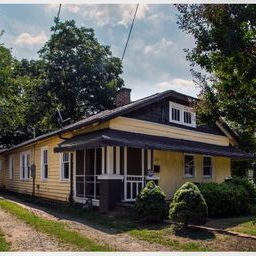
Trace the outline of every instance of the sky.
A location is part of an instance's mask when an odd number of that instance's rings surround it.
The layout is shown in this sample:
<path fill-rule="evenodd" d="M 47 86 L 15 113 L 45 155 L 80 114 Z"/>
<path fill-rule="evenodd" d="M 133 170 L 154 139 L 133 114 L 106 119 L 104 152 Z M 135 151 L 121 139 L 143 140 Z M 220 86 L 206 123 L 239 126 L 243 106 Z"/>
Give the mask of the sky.
<path fill-rule="evenodd" d="M 194 42 L 192 37 L 179 29 L 177 23 L 177 12 L 174 6 L 170 4 L 140 4 L 129 43 L 123 63 L 123 72 L 122 77 L 125 83 L 125 86 L 132 89 L 132 101 L 162 91 L 172 89 L 195 97 L 199 92 L 199 88 L 194 84 L 190 70 L 189 63 L 186 58 L 183 48 L 193 48 Z M 0 43 L 4 43 L 6 47 L 11 48 L 14 56 L 19 59 L 23 58 L 34 59 L 38 58 L 38 51 L 50 37 L 51 33 L 50 29 L 53 24 L 53 19 L 57 14 L 59 6 L 55 4 L 25 4 L 21 5 L 15 4 L 0 4 L 0 29 L 5 31 L 4 35 L 0 38 Z M 132 4 L 101 4 L 64 4 L 61 9 L 60 20 L 74 19 L 78 27 L 83 26 L 93 28 L 100 43 L 110 46 L 114 56 L 121 57 L 126 42 L 136 5 Z"/>

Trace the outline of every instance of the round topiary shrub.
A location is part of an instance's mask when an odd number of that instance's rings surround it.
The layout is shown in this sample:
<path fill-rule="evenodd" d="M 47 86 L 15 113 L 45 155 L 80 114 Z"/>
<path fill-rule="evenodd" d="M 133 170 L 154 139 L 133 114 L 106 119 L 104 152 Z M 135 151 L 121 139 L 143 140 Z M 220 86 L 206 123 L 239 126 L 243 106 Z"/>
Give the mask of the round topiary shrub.
<path fill-rule="evenodd" d="M 165 200 L 165 195 L 161 188 L 154 183 L 153 181 L 149 181 L 146 185 L 147 186 L 143 189 L 141 191 L 136 198 L 135 207 L 134 206 L 136 216 L 141 220 L 147 222 L 162 222 L 167 216 L 167 206 Z"/>
<path fill-rule="evenodd" d="M 170 205 L 169 214 L 169 218 L 174 221 L 183 224 L 185 227 L 189 224 L 194 224 L 198 225 L 205 224 L 207 219 L 208 214 L 208 210 L 207 205 L 200 191 L 196 185 L 190 182 L 187 182 L 181 186 L 176 192 L 174 196 L 173 200 Z"/>

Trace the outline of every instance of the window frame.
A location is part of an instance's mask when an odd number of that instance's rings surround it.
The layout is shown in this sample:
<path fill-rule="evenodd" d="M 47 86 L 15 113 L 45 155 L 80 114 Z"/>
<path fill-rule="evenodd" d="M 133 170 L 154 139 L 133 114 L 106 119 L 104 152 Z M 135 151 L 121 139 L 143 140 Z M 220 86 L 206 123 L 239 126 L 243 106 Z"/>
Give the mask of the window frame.
<path fill-rule="evenodd" d="M 183 157 L 183 178 L 188 179 L 192 179 L 196 178 L 196 169 L 195 158 L 195 154 L 193 154 L 185 153 Z M 194 171 L 193 175 L 189 175 L 185 173 L 186 164 L 185 161 L 186 156 L 192 156 L 193 158 L 193 163 Z"/>
<path fill-rule="evenodd" d="M 46 147 L 42 147 L 41 150 L 41 160 L 40 164 L 41 170 L 41 180 L 43 181 L 47 181 L 49 177 L 49 151 L 47 145 Z M 44 160 L 44 151 L 47 151 L 47 162 L 45 165 Z M 47 163 L 47 177 L 45 177 L 45 167 Z"/>
<path fill-rule="evenodd" d="M 25 181 L 30 179 L 31 177 L 30 172 L 31 168 L 31 151 L 24 151 L 20 153 L 20 180 L 21 180 Z M 24 166 L 25 164 L 24 169 L 25 167 L 24 174 L 24 178 L 23 175 L 23 155 L 24 157 Z M 30 162 L 29 163 L 30 165 L 27 165 L 27 161 L 29 155 Z"/>
<path fill-rule="evenodd" d="M 176 103 L 170 101 L 169 104 L 169 122 L 172 123 L 180 124 L 185 126 L 194 127 L 195 129 L 196 125 L 196 114 L 193 109 L 193 108 L 183 105 Z M 172 109 L 178 109 L 180 112 L 180 120 L 178 121 L 174 119 L 172 119 Z M 184 119 L 184 115 L 186 111 L 187 112 L 191 114 L 191 123 L 186 123 Z"/>
<path fill-rule="evenodd" d="M 213 163 L 213 156 L 207 155 L 203 155 L 202 162 L 202 175 L 204 179 L 212 179 L 213 177 L 214 164 Z M 207 167 L 211 167 L 211 175 L 205 175 L 204 172 L 204 166 L 205 168 L 204 162 L 204 158 L 206 157 L 211 159 L 211 166 L 205 166 Z"/>
<path fill-rule="evenodd" d="M 9 179 L 12 180 L 13 180 L 14 172 L 14 155 L 10 154 L 12 155 L 9 155 L 8 161 L 9 175 Z"/>
<path fill-rule="evenodd" d="M 61 153 L 60 154 L 60 180 L 63 181 L 70 181 L 70 177 L 71 165 L 71 153 L 69 152 L 63 152 Z M 68 178 L 64 178 L 64 164 L 67 163 L 68 163 L 69 170 L 68 171 L 69 175 L 68 175 L 69 177 Z M 68 154 L 68 161 L 64 161 L 66 162 L 62 161 L 65 159 L 63 157 L 65 153 Z"/>

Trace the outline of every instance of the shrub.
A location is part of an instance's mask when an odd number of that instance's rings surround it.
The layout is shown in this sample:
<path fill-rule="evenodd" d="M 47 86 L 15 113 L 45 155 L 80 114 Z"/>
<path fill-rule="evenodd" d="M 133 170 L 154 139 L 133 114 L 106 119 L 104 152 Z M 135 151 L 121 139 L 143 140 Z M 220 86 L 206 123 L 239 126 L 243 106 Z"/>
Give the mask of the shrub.
<path fill-rule="evenodd" d="M 162 222 L 167 215 L 167 206 L 165 200 L 165 195 L 161 188 L 154 183 L 153 181 L 149 181 L 144 189 L 143 188 L 136 198 L 135 207 L 135 213 L 138 218 L 143 221 L 150 222 Z"/>
<path fill-rule="evenodd" d="M 193 183 L 187 182 L 180 187 L 176 192 L 174 196 L 173 200 L 170 205 L 169 214 L 170 219 L 176 222 L 181 223 L 185 226 L 189 224 L 195 224 L 200 225 L 205 223 L 207 219 L 208 211 L 206 202 L 197 186 Z"/>
<path fill-rule="evenodd" d="M 214 183 L 209 183 L 199 184 L 199 188 L 202 194 L 206 201 L 208 208 L 209 216 L 219 217 L 220 216 L 226 217 L 231 216 L 235 216 L 243 214 L 248 213 L 250 206 L 249 194 L 243 186 L 239 185 L 235 185 L 230 182 L 225 182 L 220 184 Z"/>
<path fill-rule="evenodd" d="M 256 204 L 256 187 L 254 183 L 249 181 L 247 178 L 233 177 L 231 178 L 226 180 L 226 183 L 230 183 L 235 185 L 244 187 L 244 189 L 248 192 L 249 196 L 249 199 L 251 207 L 255 206 Z"/>

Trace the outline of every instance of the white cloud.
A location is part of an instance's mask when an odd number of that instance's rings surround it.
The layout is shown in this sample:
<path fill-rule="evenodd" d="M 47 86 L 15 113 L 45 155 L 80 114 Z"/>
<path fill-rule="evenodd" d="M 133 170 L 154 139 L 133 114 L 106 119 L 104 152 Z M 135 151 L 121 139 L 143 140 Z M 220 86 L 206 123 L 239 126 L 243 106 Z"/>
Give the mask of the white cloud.
<path fill-rule="evenodd" d="M 66 6 L 68 11 L 72 13 L 78 13 L 80 10 L 80 5 L 70 4 L 66 5 L 64 6 Z"/>
<path fill-rule="evenodd" d="M 117 23 L 126 27 L 132 22 L 132 18 L 133 18 L 136 7 L 137 6 L 131 5 L 124 5 L 119 7 L 121 7 L 122 16 L 121 14 L 121 20 Z M 138 8 L 136 18 L 137 20 L 141 20 L 145 18 L 147 13 L 150 10 L 149 5 L 144 4 L 140 4 Z"/>
<path fill-rule="evenodd" d="M 157 88 L 162 91 L 171 89 L 188 95 L 196 96 L 199 92 L 199 88 L 192 80 L 188 80 L 179 78 L 175 78 L 168 81 L 166 81 L 160 82 L 156 84 Z"/>
<path fill-rule="evenodd" d="M 43 44 L 46 40 L 47 42 L 47 37 L 45 33 L 46 32 L 40 32 L 39 34 L 34 36 L 28 33 L 21 33 L 15 40 L 15 44 L 18 45 L 22 46 L 27 45 L 31 46 L 34 45 L 38 45 Z"/>
<path fill-rule="evenodd" d="M 154 53 L 152 54 L 157 54 L 163 51 L 168 49 L 172 44 L 173 46 L 173 42 L 170 40 L 165 39 L 167 38 L 162 38 L 161 41 L 151 45 L 146 45 L 144 48 L 144 52 L 147 54 Z"/>

